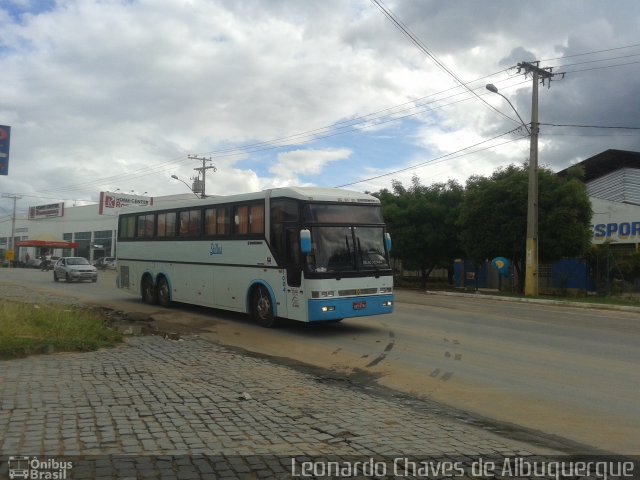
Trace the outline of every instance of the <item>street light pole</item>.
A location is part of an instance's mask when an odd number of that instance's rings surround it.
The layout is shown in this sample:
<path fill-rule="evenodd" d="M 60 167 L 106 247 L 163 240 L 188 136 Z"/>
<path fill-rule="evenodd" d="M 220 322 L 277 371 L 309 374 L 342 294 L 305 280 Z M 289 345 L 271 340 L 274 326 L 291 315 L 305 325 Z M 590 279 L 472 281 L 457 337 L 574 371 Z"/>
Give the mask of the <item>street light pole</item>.
<path fill-rule="evenodd" d="M 538 272 L 539 267 L 538 256 L 538 223 L 539 203 L 538 184 L 539 180 L 538 171 L 538 136 L 539 132 L 538 111 L 538 85 L 541 78 L 544 85 L 545 80 L 550 83 L 555 74 L 549 69 L 540 68 L 537 61 L 535 65 L 528 62 L 518 63 L 518 74 L 522 69 L 526 74 L 531 73 L 533 78 L 532 93 L 531 127 L 527 128 L 515 108 L 508 99 L 498 92 L 497 88 L 490 83 L 485 87 L 490 91 L 500 95 L 507 100 L 530 135 L 530 147 L 527 214 L 527 235 L 525 249 L 525 281 L 524 290 L 525 296 L 537 296 L 539 291 L 538 281 L 539 277 Z"/>
<path fill-rule="evenodd" d="M 525 248 L 525 296 L 538 296 L 538 290 L 538 177 L 538 73 L 534 70 L 533 75 L 532 115 L 531 128 L 528 128 L 515 108 L 508 98 L 501 94 L 493 84 L 486 84 L 487 90 L 502 96 L 509 104 L 518 117 L 530 136 L 530 152 L 528 186 L 527 221 L 527 232 Z"/>
<path fill-rule="evenodd" d="M 537 296 L 539 291 L 538 286 L 538 211 L 539 207 L 538 196 L 538 134 L 539 130 L 538 119 L 538 82 L 539 78 L 537 70 L 533 70 L 532 103 L 530 141 L 530 149 L 528 191 L 527 224 L 527 233 L 525 257 L 525 281 L 524 290 L 525 296 Z"/>

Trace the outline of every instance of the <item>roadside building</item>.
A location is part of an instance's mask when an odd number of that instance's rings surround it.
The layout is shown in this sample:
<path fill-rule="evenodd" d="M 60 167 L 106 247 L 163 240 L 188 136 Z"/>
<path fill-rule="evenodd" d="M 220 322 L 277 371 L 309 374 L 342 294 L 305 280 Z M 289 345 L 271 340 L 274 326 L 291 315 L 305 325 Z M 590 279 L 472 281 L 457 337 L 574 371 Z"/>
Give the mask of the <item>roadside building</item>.
<path fill-rule="evenodd" d="M 24 263 L 28 258 L 34 258 L 48 253 L 57 256 L 81 256 L 93 261 L 102 257 L 117 257 L 116 239 L 117 219 L 120 208 L 129 205 L 165 204 L 194 197 L 192 193 L 158 197 L 152 197 L 112 192 L 100 192 L 100 200 L 97 204 L 67 207 L 63 202 L 44 205 L 29 206 L 26 212 L 18 209 L 13 227 L 14 237 L 14 261 L 19 265 Z M 0 258 L 5 260 L 7 251 L 11 248 L 12 219 L 10 215 L 4 217 L 0 224 Z M 32 246 L 19 246 L 23 242 Z M 37 243 L 42 238 L 46 243 Z M 72 248 L 63 246 L 65 242 Z"/>
<path fill-rule="evenodd" d="M 608 243 L 619 252 L 631 252 L 640 251 L 640 152 L 635 152 L 616 150 L 608 150 L 577 164 L 584 168 L 587 191 L 593 207 L 593 244 L 598 245 Z M 565 176 L 568 168 L 557 173 Z"/>

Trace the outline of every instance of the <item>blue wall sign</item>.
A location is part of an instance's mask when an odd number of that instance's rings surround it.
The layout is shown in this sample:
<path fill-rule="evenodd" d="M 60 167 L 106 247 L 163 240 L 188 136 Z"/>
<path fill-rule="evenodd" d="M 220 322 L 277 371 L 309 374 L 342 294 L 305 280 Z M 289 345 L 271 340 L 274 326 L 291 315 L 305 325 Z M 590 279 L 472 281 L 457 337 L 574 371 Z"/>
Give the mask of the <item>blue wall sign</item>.
<path fill-rule="evenodd" d="M 631 222 L 612 223 L 604 224 L 598 224 L 594 226 L 594 238 L 597 239 L 609 238 L 614 236 L 621 237 L 640 237 L 640 221 L 635 221 Z"/>

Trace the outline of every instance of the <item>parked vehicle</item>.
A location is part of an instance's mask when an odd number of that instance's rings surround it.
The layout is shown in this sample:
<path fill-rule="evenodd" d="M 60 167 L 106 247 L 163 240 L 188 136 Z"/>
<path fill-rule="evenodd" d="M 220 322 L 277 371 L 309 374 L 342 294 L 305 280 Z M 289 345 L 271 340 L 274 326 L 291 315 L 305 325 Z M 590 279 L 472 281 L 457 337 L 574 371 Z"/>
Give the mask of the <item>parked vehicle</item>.
<path fill-rule="evenodd" d="M 116 269 L 116 258 L 114 257 L 101 257 L 93 262 L 93 265 L 97 268 L 101 270 L 110 269 Z"/>
<path fill-rule="evenodd" d="M 42 261 L 42 259 L 40 258 L 32 258 L 27 262 L 26 263 L 26 267 L 29 268 L 40 268 Z"/>
<path fill-rule="evenodd" d="M 98 273 L 96 267 L 90 264 L 86 258 L 82 257 L 65 257 L 58 259 L 53 268 L 54 272 L 53 273 L 54 281 L 58 281 L 62 278 L 68 282 L 86 280 L 97 281 Z"/>

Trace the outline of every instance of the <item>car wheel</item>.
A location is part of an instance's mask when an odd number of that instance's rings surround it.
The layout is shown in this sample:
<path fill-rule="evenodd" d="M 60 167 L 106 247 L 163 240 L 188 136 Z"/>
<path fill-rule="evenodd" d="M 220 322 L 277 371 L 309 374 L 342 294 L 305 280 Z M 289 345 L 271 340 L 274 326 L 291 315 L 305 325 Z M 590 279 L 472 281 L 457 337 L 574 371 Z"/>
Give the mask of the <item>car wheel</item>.
<path fill-rule="evenodd" d="M 65 279 L 66 277 L 66 281 L 70 283 L 71 281 L 72 283 L 72 280 L 69 274 L 70 273 L 67 273 Z"/>
<path fill-rule="evenodd" d="M 97 276 L 96 278 L 92 278 L 91 281 L 94 283 L 98 282 L 97 281 Z"/>
<path fill-rule="evenodd" d="M 163 307 L 169 307 L 171 303 L 169 284 L 164 276 L 160 276 L 157 281 L 157 289 L 158 303 Z"/>
<path fill-rule="evenodd" d="M 59 280 L 59 279 L 55 271 L 54 270 L 53 276 L 54 282 L 58 282 Z"/>
<path fill-rule="evenodd" d="M 253 289 L 251 296 L 250 309 L 251 315 L 255 322 L 261 326 L 268 328 L 272 327 L 276 324 L 276 319 L 273 313 L 273 304 L 269 293 L 265 287 L 259 285 Z"/>

